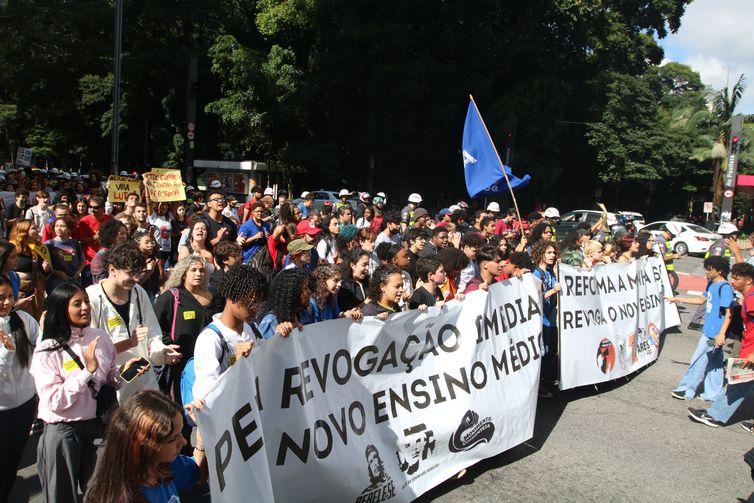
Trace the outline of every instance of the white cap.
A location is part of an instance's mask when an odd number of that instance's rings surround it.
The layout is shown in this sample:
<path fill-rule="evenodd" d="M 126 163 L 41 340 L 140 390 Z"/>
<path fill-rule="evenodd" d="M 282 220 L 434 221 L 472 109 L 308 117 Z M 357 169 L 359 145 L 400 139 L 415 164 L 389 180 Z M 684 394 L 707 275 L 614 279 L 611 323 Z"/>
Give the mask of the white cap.
<path fill-rule="evenodd" d="M 487 207 L 487 211 L 496 212 L 500 212 L 500 207 L 498 203 L 496 202 L 490 202 L 488 206 Z"/>
<path fill-rule="evenodd" d="M 371 195 L 367 192 L 361 192 L 359 198 L 362 202 L 369 198 L 371 198 Z"/>
<path fill-rule="evenodd" d="M 129 173 L 126 171 L 124 170 L 120 172 L 120 176 L 129 176 Z"/>
<path fill-rule="evenodd" d="M 272 188 L 270 187 L 268 187 L 264 189 L 263 196 L 273 196 L 274 194 L 274 192 Z"/>
<path fill-rule="evenodd" d="M 550 207 L 544 210 L 543 216 L 546 218 L 560 218 L 560 214 L 558 209 L 554 207 Z"/>
<path fill-rule="evenodd" d="M 309 191 L 303 191 L 300 196 L 301 199 L 303 199 L 307 197 L 310 194 Z"/>
<path fill-rule="evenodd" d="M 413 203 L 417 203 L 417 204 L 422 202 L 422 197 L 417 193 L 411 193 L 408 198 L 408 202 Z"/>
<path fill-rule="evenodd" d="M 448 208 L 451 212 L 455 212 L 458 211 L 462 209 L 460 206 L 456 205 L 452 205 Z"/>
<path fill-rule="evenodd" d="M 738 228 L 733 224 L 728 222 L 725 222 L 721 223 L 717 230 L 717 233 L 723 235 L 737 233 L 739 232 Z"/>
<path fill-rule="evenodd" d="M 221 188 L 222 186 L 222 185 L 221 181 L 217 180 L 213 180 L 210 184 L 210 188 Z"/>
<path fill-rule="evenodd" d="M 385 193 L 383 192 L 379 192 L 375 195 L 378 196 L 386 200 L 387 199 Z"/>
<path fill-rule="evenodd" d="M 349 191 L 346 189 L 341 189 L 339 193 L 339 197 L 348 196 L 350 195 L 350 191 Z"/>
<path fill-rule="evenodd" d="M 185 191 L 192 191 L 196 189 L 193 186 L 189 185 L 185 187 Z"/>

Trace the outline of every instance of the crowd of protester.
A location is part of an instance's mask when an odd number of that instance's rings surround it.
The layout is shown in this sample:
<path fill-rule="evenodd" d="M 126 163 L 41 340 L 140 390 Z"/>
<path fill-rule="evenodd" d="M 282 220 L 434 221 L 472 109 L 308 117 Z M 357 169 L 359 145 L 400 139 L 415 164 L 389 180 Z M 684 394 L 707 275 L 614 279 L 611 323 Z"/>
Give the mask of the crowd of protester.
<path fill-rule="evenodd" d="M 650 233 L 612 233 L 606 226 L 606 212 L 595 225 L 583 224 L 562 237 L 554 233 L 560 213 L 554 207 L 519 218 L 514 210 L 502 211 L 496 201 L 474 211 L 463 201 L 430 213 L 417 192 L 400 205 L 389 204 L 386 195 L 359 193 L 358 204 L 350 204 L 351 191 L 343 189 L 340 201 L 315 209 L 313 194 L 305 192 L 294 202 L 285 192 L 254 186 L 243 203 L 214 183 L 202 191 L 186 186 L 186 201 L 153 203 L 144 190 L 129 194 L 123 203 L 107 202 L 107 183 L 95 172 L 84 178 L 72 178 L 68 173 L 1 173 L 5 190 L 17 191 L 14 202 L 6 207 L 2 224 L 8 240 L 0 240 L 0 430 L 5 448 L 0 469 L 0 501 L 7 501 L 31 428 L 42 428 L 37 451 L 37 467 L 45 501 L 177 501 L 179 491 L 205 479 L 207 467 L 201 436 L 194 433 L 192 414 L 214 383 L 237 359 L 248 356 L 255 341 L 288 335 L 305 325 L 338 318 L 387 317 L 399 311 L 437 306 L 529 272 L 541 280 L 543 299 L 543 357 L 539 397 L 550 398 L 557 390 L 557 263 L 589 268 L 660 253 L 668 264 L 678 257 L 667 247 L 672 232 L 659 244 Z M 703 380 L 711 409 L 694 413 L 708 425 L 725 423 L 752 387 L 748 384 L 722 386 L 722 357 L 711 348 L 722 345 L 733 301 L 725 259 L 714 257 L 704 261 L 711 287 L 702 299 L 670 298 L 674 300 L 711 304 L 695 359 L 673 396 L 691 399 Z M 754 267 L 744 261 L 737 247 L 733 253 L 742 260 L 733 267 L 733 287 L 744 295 L 741 313 L 746 328 L 741 356 L 754 362 L 754 301 L 749 301 L 754 281 Z"/>

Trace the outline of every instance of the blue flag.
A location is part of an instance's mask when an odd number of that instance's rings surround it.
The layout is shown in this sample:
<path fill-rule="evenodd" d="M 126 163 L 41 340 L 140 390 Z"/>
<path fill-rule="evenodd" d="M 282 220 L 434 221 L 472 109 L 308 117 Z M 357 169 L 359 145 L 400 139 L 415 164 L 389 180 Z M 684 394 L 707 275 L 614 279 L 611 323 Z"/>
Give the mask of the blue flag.
<path fill-rule="evenodd" d="M 500 195 L 507 192 L 503 170 L 504 168 L 509 179 L 512 190 L 527 185 L 531 177 L 527 175 L 520 179 L 513 175 L 510 167 L 504 167 L 497 154 L 491 139 L 485 127 L 482 119 L 473 101 L 470 100 L 464 127 L 462 143 L 462 151 L 465 179 L 468 193 L 471 197 L 495 195 Z"/>

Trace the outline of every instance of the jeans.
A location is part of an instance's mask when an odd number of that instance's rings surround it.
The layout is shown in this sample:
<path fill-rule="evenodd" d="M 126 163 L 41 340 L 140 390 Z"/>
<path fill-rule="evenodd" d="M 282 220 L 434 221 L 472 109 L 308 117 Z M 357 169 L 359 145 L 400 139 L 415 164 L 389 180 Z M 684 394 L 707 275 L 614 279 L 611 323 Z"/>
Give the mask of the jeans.
<path fill-rule="evenodd" d="M 541 368 L 541 378 L 546 381 L 553 382 L 557 379 L 558 373 L 558 357 L 557 353 L 558 347 L 557 343 L 558 339 L 557 327 L 553 326 L 543 326 L 542 337 L 543 342 Z"/>
<path fill-rule="evenodd" d="M 685 396 L 688 401 L 695 398 L 698 386 L 704 380 L 704 392 L 702 398 L 709 401 L 714 401 L 722 394 L 723 382 L 723 350 L 714 345 L 714 340 L 702 335 L 689 365 L 678 386 L 675 391 L 685 391 Z M 713 342 L 711 347 L 708 342 Z"/>
<path fill-rule="evenodd" d="M 707 411 L 708 414 L 718 421 L 725 423 L 729 420 L 743 401 L 754 389 L 754 380 L 742 383 L 728 385 L 725 393 L 720 396 L 715 400 Z"/>

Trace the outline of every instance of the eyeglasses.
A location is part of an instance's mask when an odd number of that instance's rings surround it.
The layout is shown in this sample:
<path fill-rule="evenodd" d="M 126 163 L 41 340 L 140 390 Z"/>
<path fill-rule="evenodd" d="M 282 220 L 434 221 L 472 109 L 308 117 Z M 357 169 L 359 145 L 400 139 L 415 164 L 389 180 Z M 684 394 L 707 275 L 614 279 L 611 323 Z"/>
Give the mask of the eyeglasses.
<path fill-rule="evenodd" d="M 89 205 L 89 208 L 93 210 L 97 210 L 101 208 L 101 206 L 97 205 Z"/>

